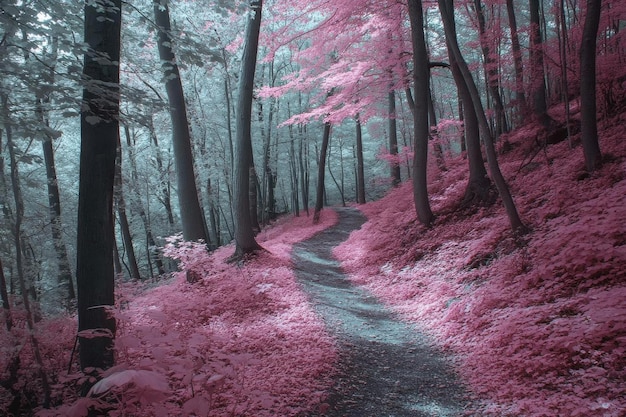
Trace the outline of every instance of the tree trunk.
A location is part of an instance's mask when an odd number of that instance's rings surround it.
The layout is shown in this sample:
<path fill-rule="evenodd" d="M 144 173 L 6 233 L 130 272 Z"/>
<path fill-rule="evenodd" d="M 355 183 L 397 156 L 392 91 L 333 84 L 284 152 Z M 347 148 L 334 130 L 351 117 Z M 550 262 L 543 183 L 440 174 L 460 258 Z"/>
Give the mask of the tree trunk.
<path fill-rule="evenodd" d="M 401 180 L 400 163 L 396 160 L 398 153 L 397 121 L 395 92 L 393 89 L 388 92 L 388 111 L 389 113 L 388 117 L 389 125 L 389 152 L 394 160 L 390 164 L 390 175 L 392 179 L 392 186 L 396 187 L 400 184 Z"/>
<path fill-rule="evenodd" d="M 478 90 L 466 62 L 461 54 L 456 37 L 455 25 L 453 24 L 454 12 L 453 0 L 438 0 L 440 10 L 447 40 L 467 86 L 475 109 L 482 138 L 485 145 L 487 160 L 491 176 L 497 188 L 505 208 L 512 228 L 514 232 L 524 232 L 526 229 L 520 218 L 506 182 L 500 170 L 493 140 L 484 111 Z"/>
<path fill-rule="evenodd" d="M 464 126 L 464 142 L 469 168 L 469 177 L 462 204 L 465 207 L 475 204 L 485 203 L 489 201 L 490 189 L 491 182 L 487 176 L 481 149 L 479 125 L 471 95 L 454 54 L 449 40 L 446 41 L 451 70 L 458 92 L 459 97 L 461 104 Z M 450 23 L 453 25 L 452 30 L 456 33 L 456 28 L 454 16 L 450 16 Z"/>
<path fill-rule="evenodd" d="M 174 218 L 171 203 L 171 194 L 170 189 L 171 189 L 169 177 L 169 170 L 165 169 L 161 152 L 159 145 L 157 136 L 154 128 L 152 116 L 148 117 L 149 125 L 148 127 L 151 140 L 155 148 L 155 157 L 160 177 L 161 189 L 161 194 L 158 199 L 163 205 L 167 215 L 169 227 L 174 227 Z"/>
<path fill-rule="evenodd" d="M 236 156 L 234 186 L 234 203 L 236 216 L 235 229 L 236 248 L 233 260 L 241 259 L 245 254 L 255 252 L 262 248 L 255 239 L 251 216 L 250 185 L 250 177 L 254 172 L 251 137 L 251 122 L 254 78 L 256 66 L 258 46 L 262 12 L 262 0 L 251 0 L 250 4 L 253 14 L 247 25 L 240 77 L 239 81 L 236 120 L 236 133 L 235 142 Z"/>
<path fill-rule="evenodd" d="M 70 309 L 70 302 L 76 298 L 68 252 L 62 234 L 62 224 L 60 199 L 53 148 L 53 141 L 47 113 L 50 100 L 50 91 L 46 90 L 36 96 L 36 110 L 37 116 L 45 131 L 42 140 L 42 144 L 47 180 L 47 186 L 52 238 L 58 262 L 58 274 L 57 279 L 59 286 L 61 298 L 66 309 Z M 51 65 L 48 72 L 44 74 L 46 83 L 52 87 L 54 80 L 54 73 L 56 66 L 58 43 L 57 38 L 53 38 L 51 44 L 51 51 L 49 59 Z"/>
<path fill-rule="evenodd" d="M 10 164 L 10 173 L 11 183 L 15 205 L 14 239 L 15 253 L 15 260 L 18 278 L 18 282 L 26 317 L 26 321 L 29 335 L 29 340 L 32 347 L 34 356 L 42 386 L 44 396 L 43 407 L 48 408 L 50 404 L 51 389 L 43 363 L 38 340 L 35 335 L 35 322 L 30 302 L 29 295 L 31 288 L 28 287 L 23 254 L 22 223 L 24 216 L 24 202 L 19 179 L 18 161 L 12 136 L 12 129 L 9 115 L 10 113 L 8 100 L 8 96 L 2 93 L 1 102 L 7 140 L 7 146 L 9 154 Z"/>
<path fill-rule="evenodd" d="M 500 77 L 498 72 L 497 65 L 491 54 L 493 54 L 487 42 L 486 36 L 486 20 L 483 6 L 481 0 L 474 0 L 474 4 L 479 25 L 479 36 L 484 62 L 484 70 L 488 88 L 494 104 L 496 121 L 495 138 L 508 131 L 508 126 L 502 98 L 500 94 L 499 81 Z"/>
<path fill-rule="evenodd" d="M 316 191 L 316 202 L 314 210 L 313 221 L 314 224 L 319 223 L 321 211 L 324 205 L 324 184 L 325 178 L 326 158 L 331 132 L 331 124 L 327 121 L 324 125 L 323 135 L 318 164 L 318 175 Z"/>
<path fill-rule="evenodd" d="M 586 167 L 589 172 L 592 172 L 599 167 L 602 158 L 598 140 L 597 124 L 596 91 L 596 51 L 597 35 L 601 10 L 601 0 L 586 0 L 587 8 L 583 31 L 580 53 L 580 88 L 581 110 L 581 137 Z"/>
<path fill-rule="evenodd" d="M 83 75 L 86 82 L 83 92 L 81 120 L 81 141 L 77 241 L 77 260 L 78 322 L 81 370 L 92 375 L 94 369 L 106 369 L 114 365 L 113 342 L 117 325 L 110 311 L 114 304 L 114 272 L 113 268 L 114 234 L 113 203 L 116 152 L 119 139 L 119 70 L 121 15 L 121 0 L 110 0 L 111 6 L 101 10 L 95 5 L 86 4 L 84 9 L 85 19 L 84 40 L 90 50 L 85 53 Z M 111 63 L 106 63 L 97 58 L 102 54 L 108 56 Z M 87 383 L 83 388 L 83 394 L 87 393 L 91 383 Z"/>
<path fill-rule="evenodd" d="M 131 176 L 133 183 L 131 187 L 133 193 L 132 204 L 132 208 L 136 209 L 137 213 L 142 221 L 146 235 L 147 251 L 148 263 L 152 275 L 151 260 L 153 256 L 159 275 L 165 274 L 164 265 L 159 253 L 155 250 L 156 244 L 148 217 L 144 208 L 139 191 L 138 177 L 139 178 L 134 150 L 134 146 L 128 125 L 124 125 L 124 129 L 128 154 L 128 158 L 131 166 Z M 120 150 L 119 156 L 120 166 L 119 179 L 120 190 L 120 195 L 123 199 L 123 192 L 121 180 L 121 160 L 122 155 Z M 138 279 L 140 275 L 137 273 Z"/>
<path fill-rule="evenodd" d="M 430 226 L 434 218 L 429 202 L 427 186 L 427 165 L 429 130 L 428 117 L 429 71 L 429 61 L 424 38 L 424 32 L 423 11 L 421 1 L 417 0 L 409 0 L 408 4 L 412 38 L 414 71 L 413 70 L 414 91 L 414 111 L 413 116 L 414 134 L 413 185 L 414 203 L 418 219 L 425 226 Z"/>
<path fill-rule="evenodd" d="M 363 157 L 362 129 L 362 128 L 359 116 L 357 115 L 356 120 L 356 147 L 357 169 L 357 204 L 363 204 L 366 202 L 365 193 L 364 162 Z M 396 139 L 396 149 L 397 147 L 397 137 Z M 398 174 L 399 172 L 399 166 L 396 164 L 398 168 Z"/>
<path fill-rule="evenodd" d="M 168 97 L 173 133 L 173 146 L 176 165 L 179 204 L 183 234 L 183 238 L 188 241 L 204 240 L 207 244 L 211 244 L 205 232 L 205 222 L 199 201 L 193 164 L 193 158 L 191 146 L 191 138 L 181 80 L 172 45 L 169 11 L 167 0 L 154 0 L 154 8 L 155 22 L 158 28 L 158 49 L 164 75 L 165 84 Z"/>
<path fill-rule="evenodd" d="M 121 231 L 128 263 L 128 267 L 131 279 L 138 281 L 141 280 L 139 269 L 137 263 L 128 220 L 126 212 L 126 204 L 123 193 L 122 184 L 122 175 L 121 166 L 122 162 L 121 145 L 118 139 L 115 172 L 114 200 L 117 207 L 118 219 Z"/>
<path fill-rule="evenodd" d="M 530 49 L 530 55 L 531 77 L 530 77 L 533 106 L 533 114 L 543 127 L 547 128 L 551 125 L 552 121 L 547 112 L 547 99 L 544 64 L 543 39 L 541 28 L 540 15 L 540 0 L 529 0 L 530 16 L 530 38 L 531 42 Z"/>
<path fill-rule="evenodd" d="M 2 301 L 2 305 L 5 318 L 4 318 L 6 329 L 10 332 L 13 326 L 13 322 L 11 310 L 11 306 L 7 290 L 7 285 L 2 264 L 1 259 L 0 260 L 0 296 Z"/>
<path fill-rule="evenodd" d="M 515 74 L 515 80 L 516 84 L 515 97 L 517 109 L 517 121 L 521 124 L 524 118 L 528 115 L 528 111 L 524 86 L 524 80 L 522 60 L 522 53 L 520 44 L 513 0 L 506 0 L 508 18 L 510 28 L 511 44 Z"/>
<path fill-rule="evenodd" d="M 298 155 L 299 161 L 299 166 L 301 182 L 301 189 L 302 205 L 308 217 L 310 215 L 309 206 L 309 166 L 309 151 L 308 142 L 306 142 L 305 131 L 306 133 L 305 127 L 299 126 L 299 138 L 300 138 Z"/>

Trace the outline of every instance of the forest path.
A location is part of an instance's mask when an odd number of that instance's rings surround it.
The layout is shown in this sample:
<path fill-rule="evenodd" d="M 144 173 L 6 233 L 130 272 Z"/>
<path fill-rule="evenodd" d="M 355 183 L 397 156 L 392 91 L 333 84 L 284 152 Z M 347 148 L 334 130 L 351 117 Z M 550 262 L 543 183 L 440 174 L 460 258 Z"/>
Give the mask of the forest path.
<path fill-rule="evenodd" d="M 354 286 L 344 274 L 332 253 L 333 248 L 348 238 L 350 232 L 359 228 L 367 220 L 357 209 L 339 208 L 339 223 L 294 246 L 293 257 L 297 278 L 324 320 L 329 331 L 338 341 L 340 359 L 339 372 L 327 402 L 331 406 L 324 412 L 313 416 L 340 417 L 425 417 L 429 416 L 446 417 L 462 415 L 464 407 L 464 392 L 444 355 L 430 344 L 427 337 L 408 324 L 401 321 L 372 295 L 361 288 Z"/>

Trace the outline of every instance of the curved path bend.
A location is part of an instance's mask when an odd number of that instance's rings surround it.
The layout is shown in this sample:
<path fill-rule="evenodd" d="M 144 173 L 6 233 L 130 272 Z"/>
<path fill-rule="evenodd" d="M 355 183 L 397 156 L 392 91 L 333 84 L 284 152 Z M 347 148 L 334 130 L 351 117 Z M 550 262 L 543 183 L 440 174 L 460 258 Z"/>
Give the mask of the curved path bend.
<path fill-rule="evenodd" d="M 337 209 L 339 216 L 338 224 L 294 246 L 293 257 L 297 278 L 309 296 L 317 311 L 323 318 L 330 333 L 336 338 L 340 354 L 339 374 L 329 394 L 327 410 L 314 416 L 337 417 L 449 417 L 462 415 L 466 406 L 465 393 L 444 354 L 433 346 L 425 335 L 399 319 L 370 293 L 353 285 L 342 271 L 332 252 L 333 248 L 348 238 L 349 234 L 360 227 L 367 220 L 358 210 L 349 208 Z"/>

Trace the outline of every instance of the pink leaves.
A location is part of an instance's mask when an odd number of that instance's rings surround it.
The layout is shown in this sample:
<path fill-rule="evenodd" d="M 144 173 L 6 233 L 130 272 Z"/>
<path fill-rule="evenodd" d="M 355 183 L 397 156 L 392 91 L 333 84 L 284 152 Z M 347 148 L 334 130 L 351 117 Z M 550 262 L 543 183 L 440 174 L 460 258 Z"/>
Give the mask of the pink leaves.
<path fill-rule="evenodd" d="M 429 329 L 442 345 L 455 351 L 459 356 L 461 374 L 485 404 L 476 414 L 499 416 L 620 416 L 626 408 L 622 384 L 626 377 L 626 280 L 626 234 L 623 220 L 626 216 L 626 179 L 614 175 L 624 170 L 623 163 L 610 163 L 596 178 L 579 181 L 580 158 L 561 144 L 546 148 L 550 164 L 543 162 L 511 182 L 523 203 L 519 210 L 532 220 L 535 231 L 523 246 L 515 246 L 505 231 L 506 224 L 502 209 L 482 209 L 476 214 L 458 213 L 450 215 L 442 207 L 455 207 L 454 200 L 459 201 L 464 181 L 459 161 L 450 161 L 448 173 L 438 175 L 430 184 L 435 209 L 441 213 L 436 225 L 428 230 L 416 228 L 410 194 L 404 185 L 383 199 L 362 207 L 370 220 L 335 251 L 356 282 L 367 287 L 409 320 Z M 626 144 L 615 128 L 602 145 L 614 154 L 626 156 Z M 522 151 L 503 160 L 503 167 L 510 171 L 518 170 Z M 508 138 L 520 150 L 529 139 L 528 130 Z"/>
<path fill-rule="evenodd" d="M 110 374 L 99 381 L 91 388 L 89 395 L 96 396 L 104 394 L 112 391 L 135 399 L 145 404 L 162 400 L 169 395 L 169 388 L 167 379 L 162 375 L 156 372 L 148 370 L 137 370 L 127 369 Z"/>

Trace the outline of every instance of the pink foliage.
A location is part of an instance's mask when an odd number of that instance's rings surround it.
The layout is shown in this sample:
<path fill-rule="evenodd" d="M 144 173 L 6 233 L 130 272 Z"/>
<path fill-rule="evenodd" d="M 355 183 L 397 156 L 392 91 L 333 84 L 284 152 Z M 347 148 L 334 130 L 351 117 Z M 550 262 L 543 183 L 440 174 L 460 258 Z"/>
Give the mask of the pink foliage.
<path fill-rule="evenodd" d="M 482 405 L 480 415 L 509 416 L 593 416 L 614 417 L 626 415 L 624 388 L 626 377 L 626 233 L 623 220 L 626 216 L 626 145 L 618 118 L 605 126 L 602 149 L 613 156 L 600 172 L 585 180 L 580 149 L 569 150 L 566 143 L 550 146 L 540 160 L 527 161 L 536 132 L 531 127 L 508 137 L 515 149 L 501 160 L 520 211 L 533 231 L 520 246 L 510 234 L 504 210 L 498 205 L 466 215 L 457 212 L 454 205 L 463 197 L 465 163 L 460 158 L 448 164 L 449 171 L 432 178 L 430 186 L 433 208 L 439 216 L 433 229 L 424 229 L 416 223 L 410 184 L 405 184 L 382 200 L 361 207 L 370 220 L 335 251 L 353 280 L 371 290 L 408 320 L 426 328 L 445 346 L 457 354 L 461 375 L 470 385 Z"/>

